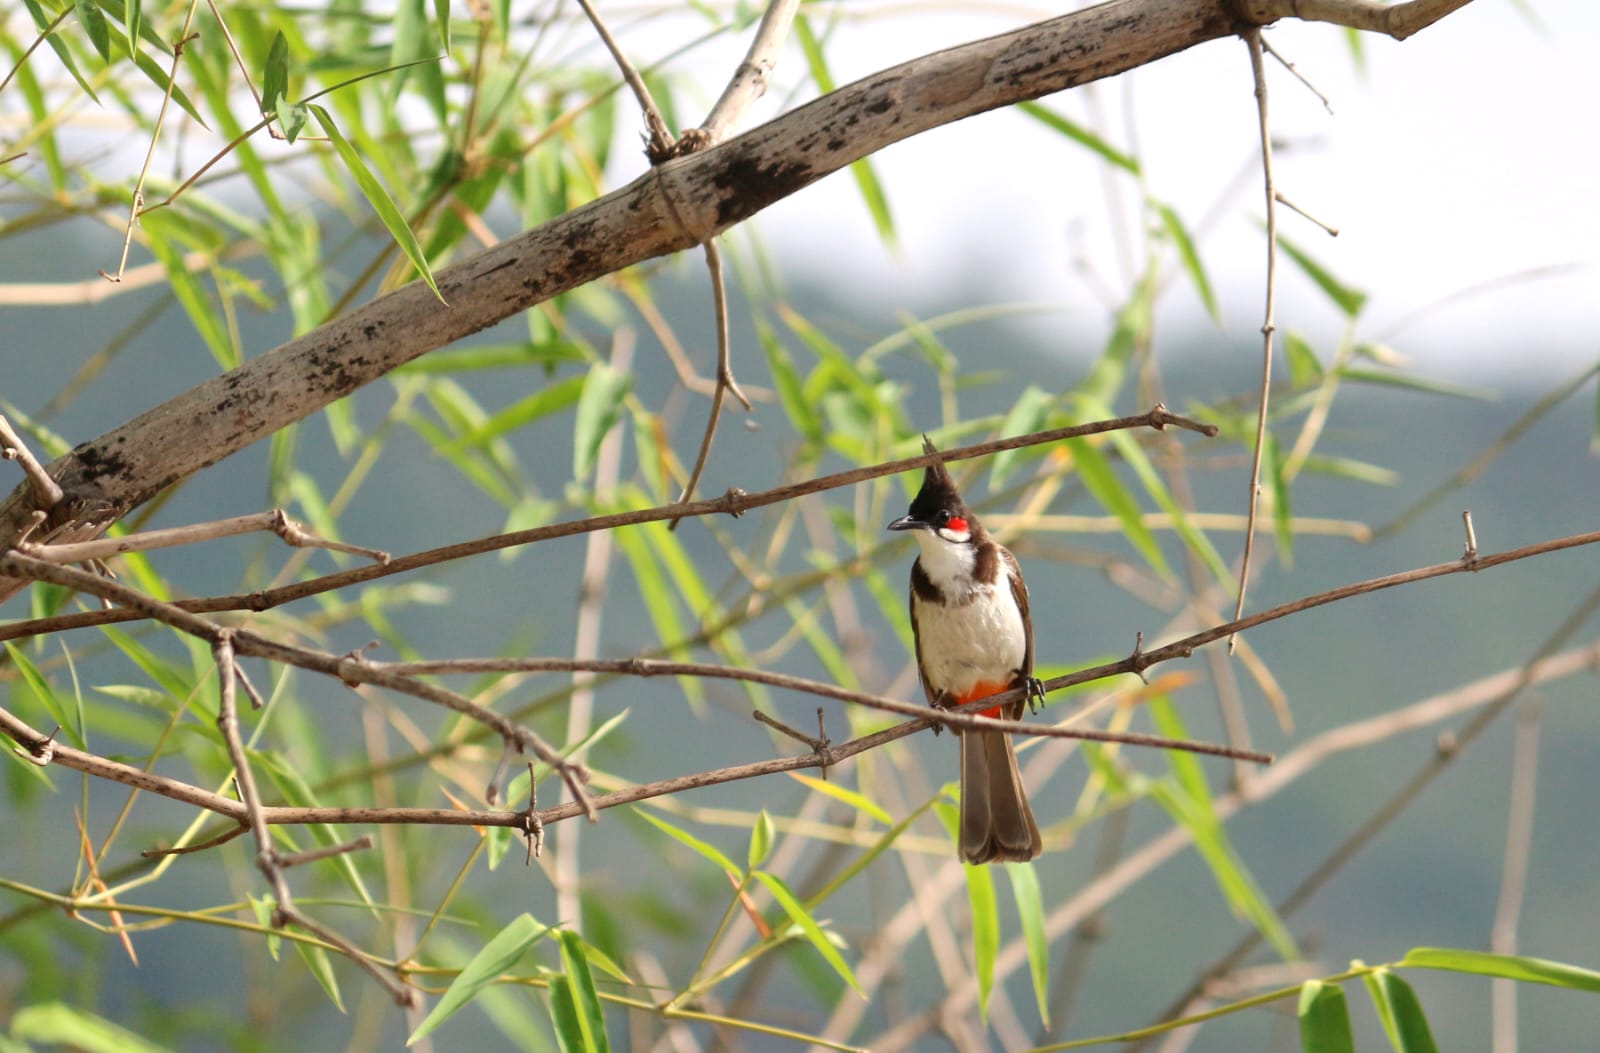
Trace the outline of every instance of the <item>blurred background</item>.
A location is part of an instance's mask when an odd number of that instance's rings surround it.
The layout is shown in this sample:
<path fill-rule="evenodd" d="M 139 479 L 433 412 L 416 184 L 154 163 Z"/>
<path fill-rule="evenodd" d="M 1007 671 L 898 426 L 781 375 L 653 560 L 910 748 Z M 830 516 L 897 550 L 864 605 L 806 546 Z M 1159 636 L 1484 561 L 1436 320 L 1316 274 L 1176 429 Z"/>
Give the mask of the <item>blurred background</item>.
<path fill-rule="evenodd" d="M 1279 261 L 1279 439 L 1291 446 L 1318 385 L 1285 342 L 1345 377 L 1292 499 L 1292 551 L 1264 519 L 1247 611 L 1355 581 L 1459 558 L 1467 509 L 1485 553 L 1590 530 L 1595 526 L 1597 151 L 1594 5 L 1475 2 L 1404 43 L 1290 23 L 1265 38 L 1316 90 L 1268 58 L 1279 191 L 1339 236 L 1282 209 L 1279 229 L 1317 268 Z M 1026 418 L 1056 424 L 1104 361 L 1119 317 L 1160 257 L 1141 348 L 1110 408 L 1134 413 L 1158 393 L 1172 409 L 1225 423 L 1251 420 L 1259 372 L 1266 254 L 1256 112 L 1245 45 L 1226 39 L 1019 111 L 982 115 L 893 146 L 870 160 L 885 212 L 847 171 L 793 196 L 728 236 L 735 372 L 744 385 L 771 392 L 784 359 L 815 387 L 829 440 L 816 444 L 777 398 L 729 408 L 699 491 L 749 490 L 909 452 L 917 431 L 977 440 Z M 653 503 L 639 432 L 651 421 L 678 460 L 691 464 L 708 408 L 668 361 L 676 342 L 703 378 L 715 374 L 709 288 L 696 253 L 639 268 L 646 295 L 614 280 L 564 299 L 555 317 L 512 319 L 451 350 L 528 348 L 525 359 L 497 369 L 436 357 L 347 399 L 345 422 L 318 419 L 189 479 L 148 521 L 164 526 L 284 506 L 352 541 L 401 553 L 612 506 Z M 1583 674 L 1540 688 L 1460 755 L 1288 920 L 1307 969 L 1253 952 L 1269 988 L 1430 945 L 1487 948 L 1502 903 L 1513 782 L 1533 788 L 1520 952 L 1594 968 L 1595 683 Z M 104 839 L 127 794 L 54 774 L 53 792 L 8 764 L 0 920 L 0 1009 L 67 1001 L 175 1048 L 396 1046 L 414 1026 L 343 963 L 344 1014 L 289 955 L 273 961 L 261 939 L 190 922 L 137 935 L 137 968 L 114 939 L 45 911 L 14 885 L 60 890 L 80 871 L 75 811 Z M 1217 697 L 1235 694 L 1255 746 L 1278 753 L 1525 664 L 1571 619 L 1563 649 L 1594 643 L 1595 554 L 1579 549 L 1340 602 L 1252 630 L 1244 659 L 1202 655 L 1151 671 L 1195 738 L 1229 738 Z M 225 365 L 166 281 L 55 306 L 29 305 L 116 265 L 125 192 L 149 139 L 110 108 L 81 103 L 55 143 L 81 172 L 50 223 L 47 159 L 38 149 L 0 169 L 1 412 L 70 448 L 183 391 Z M 1125 888 L 1095 921 L 1093 949 L 1052 934 L 1051 1026 L 1041 1024 L 1026 966 L 1001 971 L 984 1031 L 934 935 L 913 941 L 863 1005 L 802 946 L 784 949 L 751 1014 L 811 1035 L 858 1013 L 837 1040 L 876 1049 L 1013 1048 L 1125 1031 L 1154 1021 L 1251 928 L 1188 849 Z M 749 620 L 738 653 L 762 666 L 919 699 L 899 609 L 912 550 L 880 532 L 916 486 L 911 476 L 725 522 L 686 522 L 656 560 L 620 538 L 611 556 L 597 653 L 622 658 L 674 641 L 761 596 L 735 554 L 776 553 L 768 581 L 863 560 L 865 566 Z M 403 868 L 425 914 L 464 867 L 466 888 L 432 947 L 456 967 L 516 911 L 574 924 L 669 995 L 693 972 L 728 898 L 726 881 L 624 808 L 578 834 L 556 833 L 539 868 L 473 866 L 470 831 L 396 830 L 371 874 L 391 898 Z M 1193 631 L 1233 606 L 1169 528 L 1155 531 L 1166 574 L 1060 460 L 1035 455 L 1010 479 L 978 462 L 967 484 L 1027 566 L 1043 673 L 1090 665 Z M 381 639 L 380 656 L 571 655 L 578 643 L 585 537 L 434 567 L 379 598 L 329 597 L 251 623 L 339 653 Z M 1469 713 L 1336 755 L 1226 825 L 1233 852 L 1267 901 L 1281 902 L 1435 758 Z M 592 722 L 628 715 L 591 757 L 606 779 L 641 782 L 793 751 L 748 717 L 752 701 L 809 730 L 812 699 L 625 679 L 596 687 Z M 1168 757 L 1132 750 L 1108 760 L 1052 741 L 1023 747 L 1024 766 L 1051 850 L 1035 865 L 1047 914 L 1174 826 L 1163 809 L 1105 788 L 1107 770 L 1170 777 Z M 274 748 L 312 784 L 343 772 L 402 803 L 441 804 L 493 765 L 376 776 L 384 758 L 458 730 L 409 700 L 384 702 L 305 677 L 289 681 Z M 809 14 L 834 82 L 1059 13 L 1055 8 L 823 4 Z M 687 127 L 703 113 L 748 43 L 750 11 L 601 7 Z M 857 960 L 923 886 L 969 940 L 959 868 L 927 817 L 823 911 Z M 267 144 L 285 224 L 312 227 L 329 287 L 376 292 L 368 263 L 388 245 L 364 204 L 284 144 Z M 620 488 L 576 477 L 570 412 L 482 436 L 532 392 L 616 358 L 620 347 L 638 404 L 617 430 Z M 784 776 L 685 793 L 663 813 L 739 860 L 756 809 L 859 831 L 860 818 Z M 205 279 L 236 348 L 249 359 L 302 331 L 278 263 L 238 238 Z M 898 822 L 955 776 L 953 743 L 924 734 L 831 777 L 880 801 Z M 1196 511 L 1240 516 L 1248 488 L 1247 435 L 1235 426 L 1212 444 L 1191 435 L 1144 447 L 1164 472 L 1182 460 Z M 178 595 L 259 588 L 290 557 L 253 538 L 150 557 Z M 181 861 L 129 898 L 182 911 L 265 894 L 240 843 Z M 26 647 L 62 690 L 150 683 L 124 645 L 86 630 Z M 1479 977 L 1410 973 L 1442 1048 L 1488 1048 L 1491 983 Z M 1600 1017 L 1592 996 L 1522 984 L 1516 1013 L 1524 1049 L 1580 1048 Z M 152 746 L 152 712 L 96 694 L 98 750 L 217 775 L 188 745 Z M 578 85 L 616 80 L 575 10 L 538 11 L 519 26 Z M 1292 1001 L 1213 1022 L 1162 1049 L 1295 1048 Z M 501 987 L 437 1035 L 460 1047 L 529 1045 L 529 1009 Z M 128 865 L 193 818 L 177 806 L 142 801 L 103 866 Z M 596 182 L 614 188 L 645 172 L 632 102 L 617 98 Z M 751 125 L 817 94 L 815 67 L 791 45 Z M 839 408 L 823 346 L 856 364 L 879 398 Z M 166 171 L 188 173 L 218 148 L 220 135 L 191 126 L 171 142 Z M 794 881 L 839 865 L 829 836 L 806 842 L 792 824 Z M 1137 683 L 1056 699 L 1041 720 L 1105 695 L 1141 729 Z M 297 876 L 314 910 L 360 925 L 333 878 Z M 1198 248 L 1214 311 L 1152 204 L 1169 208 Z M 483 686 L 516 704 L 571 693 L 567 677 Z M 794 1048 L 776 1036 L 695 1027 L 693 1046 Z M 140 644 L 203 684 L 203 661 L 147 627 Z M 201 189 L 215 207 L 261 212 L 257 195 L 239 178 Z M 481 219 L 500 238 L 528 226 L 525 201 L 497 201 Z M 34 117 L 18 85 L 0 92 L 0 124 L 13 139 Z M 1136 176 L 1051 126 L 1054 115 L 1139 163 Z M 1242 535 L 1225 523 L 1206 530 L 1222 561 L 1236 570 Z M 837 740 L 880 723 L 829 705 L 826 727 Z M 1361 1049 L 1385 1041 L 1369 1005 L 1351 988 Z M 1215 794 L 1258 774 L 1202 762 Z M 622 1013 L 612 1027 L 647 1049 L 653 1023 Z M 547 704 L 534 724 L 560 741 L 569 713 Z M 1209 993 L 1219 1002 L 1260 990 L 1242 973 Z M 24 687 L 9 702 L 36 727 L 49 721 Z M 1008 883 L 1000 881 L 1005 946 L 1019 939 Z M 21 14 L 5 17 L 13 60 L 31 36 Z M 402 97 L 396 122 L 431 120 L 419 98 Z M 381 453 L 345 491 L 362 446 L 380 440 Z M 1061 479 L 1032 510 L 1016 487 Z M 1513 778 L 1516 727 L 1535 762 Z M 0 615 L 23 620 L 41 601 L 17 596 Z M 964 1023 L 915 1022 L 942 1003 Z M 543 325 L 582 351 L 561 359 Z M 1158 511 L 1118 462 L 1142 509 Z M 692 653 L 726 661 L 727 643 Z"/>

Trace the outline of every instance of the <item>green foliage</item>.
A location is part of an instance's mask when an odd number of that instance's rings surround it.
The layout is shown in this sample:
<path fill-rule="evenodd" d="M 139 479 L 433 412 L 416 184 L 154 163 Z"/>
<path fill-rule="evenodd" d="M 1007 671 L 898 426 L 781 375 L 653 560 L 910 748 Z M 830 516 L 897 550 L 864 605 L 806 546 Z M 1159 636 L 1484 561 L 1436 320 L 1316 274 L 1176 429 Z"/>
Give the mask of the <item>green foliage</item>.
<path fill-rule="evenodd" d="M 1252 802 L 1220 763 L 1105 744 L 1018 740 L 1047 846 L 1037 863 L 958 869 L 948 837 L 951 736 L 888 741 L 814 774 L 778 770 L 899 722 L 877 710 L 763 685 L 649 671 L 651 658 L 812 677 L 845 689 L 917 700 L 905 582 L 911 543 L 883 531 L 919 478 L 876 475 L 725 518 L 669 524 L 707 420 L 716 349 L 698 323 L 710 300 L 673 262 L 616 275 L 543 303 L 512 325 L 434 352 L 276 436 L 224 500 L 277 503 L 318 535 L 413 552 L 547 526 L 563 536 L 474 558 L 436 552 L 398 578 L 356 556 L 239 538 L 118 558 L 122 583 L 251 635 L 357 662 L 497 656 L 500 662 L 416 675 L 537 732 L 557 756 L 582 763 L 601 805 L 635 801 L 641 784 L 715 773 L 585 825 L 547 754 L 521 757 L 458 712 L 255 657 L 239 665 L 266 696 L 258 711 L 241 695 L 244 754 L 271 807 L 329 810 L 270 828 L 273 851 L 328 853 L 286 873 L 303 909 L 350 942 L 273 926 L 276 890 L 261 881 L 254 835 L 192 803 L 238 797 L 232 760 L 218 729 L 217 670 L 205 642 L 144 619 L 6 645 L 4 711 L 115 768 L 133 791 L 17 751 L 5 766 L 10 844 L 45 846 L 0 864 L 0 958 L 13 969 L 0 1048 L 175 1049 L 206 1042 L 277 1048 L 307 1018 L 358 1045 L 398 1041 L 404 1027 L 352 956 L 423 997 L 407 1039 L 471 1047 L 489 1027 L 520 1048 L 596 1051 L 659 1044 L 669 1028 L 701 1040 L 854 1048 L 892 1013 L 976 1030 L 1021 1018 L 1049 1041 L 1074 1033 L 1075 933 L 1139 882 L 1116 873 L 1150 845 L 1192 847 L 1202 867 L 1183 910 L 1228 912 L 1288 960 L 1300 934 L 1228 820 Z M 103 313 L 106 345 L 78 356 L 50 405 L 0 408 L 46 460 L 83 438 L 56 419 L 88 390 L 122 412 L 121 368 L 176 391 L 258 358 L 282 335 L 309 333 L 377 293 L 436 273 L 500 238 L 583 206 L 639 172 L 632 98 L 576 13 L 492 3 L 195 8 L 194 16 L 140 4 L 28 0 L 0 20 L 14 74 L 5 87 L 0 238 L 121 225 L 140 198 L 124 286 L 165 329 Z M 1155 194 L 1148 161 L 1097 117 L 1029 102 L 1024 126 L 1093 161 L 1125 200 L 1126 267 L 1078 356 L 1033 363 L 1000 354 L 1015 320 L 1056 322 L 1033 305 L 975 302 L 919 314 L 892 302 L 864 320 L 789 288 L 762 241 L 742 228 L 725 236 L 735 317 L 731 367 L 756 409 L 725 408 L 697 496 L 773 488 L 943 447 L 1088 423 L 1166 400 L 1220 428 L 1218 440 L 1144 430 L 1090 435 L 952 465 L 975 509 L 1027 564 L 1036 617 L 1035 672 L 1062 676 L 1103 660 L 1056 616 L 1105 606 L 1123 637 L 1216 622 L 1231 607 L 1257 392 L 1172 384 L 1170 306 L 1226 317 L 1206 222 Z M 1479 399 L 1487 393 L 1414 371 L 1365 327 L 1376 299 L 1309 248 L 1285 239 L 1283 272 L 1329 305 L 1340 328 L 1286 328 L 1268 419 L 1259 538 L 1275 569 L 1315 561 L 1305 487 L 1330 478 L 1347 494 L 1402 481 L 1383 457 L 1329 424 L 1352 390 Z M 1456 972 L 1600 993 L 1600 977 L 1576 964 L 1421 947 L 1398 962 L 1325 976 L 1153 1026 L 1159 1032 L 1298 998 L 1303 1049 L 1355 1048 L 1344 983 L 1359 976 L 1395 1049 L 1434 1049 L 1428 1013 L 1401 971 Z M 1222 737 L 1209 697 L 1240 692 L 1251 729 L 1279 659 L 1251 637 L 1236 675 L 1196 687 L 1198 662 L 1053 693 L 1046 716 L 1115 731 Z M 169 939 L 225 938 L 244 963 L 176 1013 L 151 988 L 109 996 L 105 979 L 159 927 Z M 691 4 L 688 54 L 634 56 L 668 120 L 680 132 L 705 103 L 683 72 L 705 41 L 752 29 L 763 6 Z M 807 5 L 773 95 L 800 81 L 829 92 L 854 10 Z M 179 483 L 123 524 L 132 528 L 236 514 Z M 886 248 L 900 245 L 891 183 L 865 159 L 851 166 L 857 192 Z M 33 587 L 27 617 L 96 620 L 96 603 L 64 587 Z M 219 1033 L 206 1015 L 243 1003 L 261 1033 Z M 1222 946 L 1198 954 L 1174 941 L 1148 949 L 1201 972 Z M 563 815 L 539 831 L 504 816 L 534 801 Z M 577 520 L 635 513 L 651 521 L 588 534 Z M 375 824 L 369 809 L 428 809 L 426 822 Z M 506 668 L 544 656 L 585 659 L 580 667 Z M 1371 533 L 1361 504 L 1333 526 Z M 1587 370 L 1519 429 L 1594 378 Z M 647 51 L 649 17 L 623 38 Z M 784 721 L 789 733 L 754 724 L 751 709 Z M 300 586 L 293 603 L 266 603 L 270 590 Z M 174 803 L 163 779 L 197 788 Z M 374 851 L 342 850 L 376 830 Z"/>

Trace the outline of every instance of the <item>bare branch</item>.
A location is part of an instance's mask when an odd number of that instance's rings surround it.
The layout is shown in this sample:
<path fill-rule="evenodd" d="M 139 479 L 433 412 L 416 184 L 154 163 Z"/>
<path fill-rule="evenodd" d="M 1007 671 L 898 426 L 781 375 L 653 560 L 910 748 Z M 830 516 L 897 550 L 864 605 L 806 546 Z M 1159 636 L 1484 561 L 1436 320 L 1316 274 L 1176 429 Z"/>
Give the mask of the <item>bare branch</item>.
<path fill-rule="evenodd" d="M 1471 0 L 1410 0 L 1393 4 L 1378 0 L 1238 0 L 1241 16 L 1263 26 L 1282 18 L 1327 22 L 1355 29 L 1383 33 L 1401 41 L 1466 5 Z"/>
<path fill-rule="evenodd" d="M 700 129 L 708 145 L 721 142 L 750 106 L 766 92 L 771 72 L 799 5 L 799 0 L 770 0 L 749 50 Z"/>
<path fill-rule="evenodd" d="M 1137 428 L 1165 429 L 1170 426 L 1214 437 L 1216 427 L 1174 415 L 1159 404 L 1147 413 L 995 440 L 848 470 L 755 493 L 734 489 L 717 498 L 592 517 L 458 543 L 390 559 L 387 563 L 354 568 L 327 576 L 242 595 L 175 602 L 172 607 L 198 614 L 244 609 L 260 611 L 336 589 L 461 558 L 552 539 L 656 521 L 715 514 L 738 516 L 758 508 L 904 471 L 918 469 L 936 461 L 949 462 L 1081 436 Z M 67 629 L 132 620 L 145 616 L 135 610 L 82 612 L 0 626 L 0 641 Z M 6 580 L 0 576 L 0 594 L 5 592 Z"/>

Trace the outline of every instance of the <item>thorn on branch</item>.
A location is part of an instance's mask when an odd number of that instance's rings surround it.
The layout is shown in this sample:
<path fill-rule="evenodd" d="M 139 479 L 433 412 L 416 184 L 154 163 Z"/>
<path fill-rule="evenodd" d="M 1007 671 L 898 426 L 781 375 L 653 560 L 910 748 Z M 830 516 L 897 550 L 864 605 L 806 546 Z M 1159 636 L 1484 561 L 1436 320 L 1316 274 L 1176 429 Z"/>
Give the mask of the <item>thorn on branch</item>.
<path fill-rule="evenodd" d="M 1476 570 L 1479 562 L 1478 547 L 1470 509 L 1462 512 L 1466 537 L 1465 549 L 1462 559 L 1463 564 L 1470 569 Z"/>
<path fill-rule="evenodd" d="M 46 767 L 54 760 L 55 744 L 55 739 L 61 728 L 58 723 L 53 730 L 41 741 L 27 746 L 25 750 L 19 749 L 15 751 L 20 756 L 39 767 Z"/>

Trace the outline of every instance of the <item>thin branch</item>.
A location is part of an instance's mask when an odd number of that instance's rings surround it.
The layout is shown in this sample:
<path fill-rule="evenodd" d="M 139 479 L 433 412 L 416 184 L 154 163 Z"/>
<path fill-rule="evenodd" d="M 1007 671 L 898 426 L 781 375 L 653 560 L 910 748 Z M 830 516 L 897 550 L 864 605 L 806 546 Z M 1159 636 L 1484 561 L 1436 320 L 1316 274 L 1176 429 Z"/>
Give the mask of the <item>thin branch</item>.
<path fill-rule="evenodd" d="M 67 564 L 108 558 L 130 552 L 141 552 L 262 531 L 272 532 L 292 547 L 319 548 L 367 557 L 382 565 L 390 559 L 386 552 L 324 538 L 312 533 L 281 509 L 231 518 L 89 541 L 55 545 L 26 543 L 18 545 L 18 551 L 45 561 Z"/>
<path fill-rule="evenodd" d="M 765 12 L 749 49 L 699 131 L 710 145 L 723 141 L 751 105 L 765 94 L 780 49 L 788 33 L 799 4 L 799 0 L 771 0 Z"/>
<path fill-rule="evenodd" d="M 1512 955 L 1517 954 L 1520 917 L 1526 890 L 1534 819 L 1542 707 L 1539 697 L 1531 694 L 1518 704 L 1510 779 L 1510 791 L 1500 891 L 1491 932 L 1490 949 L 1497 954 Z M 1491 1033 L 1493 1053 L 1517 1053 L 1517 991 L 1515 982 L 1496 978 L 1491 986 Z"/>
<path fill-rule="evenodd" d="M 577 1 L 605 46 L 612 56 L 643 113 L 647 129 L 646 153 L 653 165 L 672 156 L 674 138 L 642 77 L 627 57 L 589 0 Z"/>
<path fill-rule="evenodd" d="M 0 414 L 0 459 L 17 461 L 33 488 L 37 510 L 48 512 L 62 500 L 64 492 L 33 455 L 26 442 L 4 416 Z"/>
<path fill-rule="evenodd" d="M 466 557 L 578 534 L 676 518 L 723 514 L 736 517 L 754 509 L 936 463 L 981 457 L 997 452 L 1119 430 L 1174 427 L 1213 437 L 1217 432 L 1215 426 L 1175 415 L 1158 405 L 1147 413 L 1017 436 L 851 469 L 754 493 L 732 488 L 721 497 L 585 518 L 448 545 L 390 559 L 387 563 L 353 568 L 319 578 L 240 595 L 179 601 L 171 606 L 194 613 L 214 613 L 232 610 L 261 611 L 344 587 Z M 69 614 L 0 626 L 0 641 L 89 626 L 135 620 L 144 616 L 136 611 L 100 611 Z"/>
<path fill-rule="evenodd" d="M 1391 4 L 1383 0 L 1241 0 L 1241 15 L 1263 25 L 1285 18 L 1332 23 L 1354 29 L 1384 33 L 1398 40 L 1407 38 L 1466 5 L 1471 0 L 1412 0 Z"/>
<path fill-rule="evenodd" d="M 1310 80 L 1297 69 L 1295 65 L 1273 47 L 1270 42 L 1263 37 L 1260 42 L 1264 51 L 1275 59 L 1308 90 L 1320 100 L 1329 115 L 1333 115 L 1333 109 L 1329 100 Z"/>
<path fill-rule="evenodd" d="M 751 404 L 734 379 L 731 369 L 730 329 L 726 289 L 720 253 L 713 238 L 705 243 L 704 250 L 712 287 L 718 354 L 717 378 L 707 423 L 694 467 L 679 499 L 680 504 L 690 500 L 705 468 L 717 428 L 725 395 L 730 391 L 744 406 L 747 412 L 752 409 Z M 669 530 L 675 530 L 682 517 L 670 520 Z"/>
<path fill-rule="evenodd" d="M 1266 439 L 1275 329 L 1276 270 L 1278 253 L 1276 204 L 1277 198 L 1273 170 L 1267 87 L 1265 76 L 1260 27 L 1250 27 L 1242 35 L 1248 47 L 1257 105 L 1266 211 L 1267 258 L 1264 315 L 1261 331 L 1263 339 L 1262 365 L 1257 422 L 1249 485 L 1248 518 L 1239 577 L 1235 618 L 1242 616 L 1248 587 L 1259 506 L 1261 469 Z"/>
<path fill-rule="evenodd" d="M 227 634 L 235 652 L 284 663 L 334 677 L 348 684 L 369 683 L 447 707 L 489 728 L 514 748 L 529 750 L 552 767 L 568 782 L 580 804 L 588 800 L 580 785 L 588 776 L 583 766 L 565 760 L 536 733 L 455 693 L 415 679 L 380 670 L 357 653 L 340 656 L 277 642 L 244 630 L 225 628 L 173 604 L 157 601 L 126 586 L 71 567 L 56 565 L 15 552 L 0 554 L 0 574 L 49 582 L 81 591 L 138 611 L 173 628 L 215 645 Z"/>

